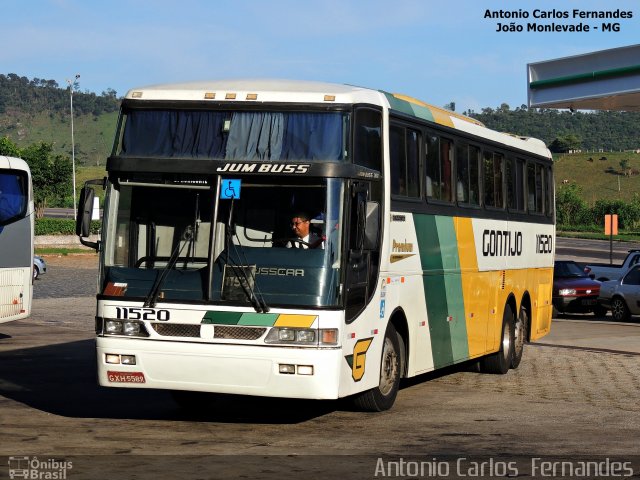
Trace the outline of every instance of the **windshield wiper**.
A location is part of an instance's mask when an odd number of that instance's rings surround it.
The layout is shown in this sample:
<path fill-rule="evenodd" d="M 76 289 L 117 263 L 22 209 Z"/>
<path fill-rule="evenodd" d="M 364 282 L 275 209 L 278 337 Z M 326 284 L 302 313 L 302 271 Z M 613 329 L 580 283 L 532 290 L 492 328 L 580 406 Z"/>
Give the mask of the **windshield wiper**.
<path fill-rule="evenodd" d="M 156 277 L 149 294 L 146 298 L 143 305 L 144 308 L 154 308 L 157 303 L 158 297 L 160 293 L 162 285 L 168 276 L 169 271 L 173 269 L 182 251 L 187 244 L 191 243 L 194 233 L 192 225 L 188 225 L 185 229 L 181 237 L 174 248 L 167 264 L 159 273 Z M 180 241 L 182 239 L 184 243 Z"/>
<path fill-rule="evenodd" d="M 231 260 L 230 251 L 230 247 L 233 246 L 235 255 L 247 265 L 249 265 L 242 251 L 233 243 L 232 238 L 235 235 L 236 240 L 240 243 L 233 221 L 233 209 L 235 198 L 232 198 L 229 213 L 229 217 L 226 234 L 226 265 L 230 266 L 233 271 L 235 276 L 237 277 L 245 295 L 257 313 L 266 313 L 270 310 L 257 284 L 254 272 L 248 273 L 243 266 L 237 265 Z M 240 252 L 242 253 L 242 259 Z"/>

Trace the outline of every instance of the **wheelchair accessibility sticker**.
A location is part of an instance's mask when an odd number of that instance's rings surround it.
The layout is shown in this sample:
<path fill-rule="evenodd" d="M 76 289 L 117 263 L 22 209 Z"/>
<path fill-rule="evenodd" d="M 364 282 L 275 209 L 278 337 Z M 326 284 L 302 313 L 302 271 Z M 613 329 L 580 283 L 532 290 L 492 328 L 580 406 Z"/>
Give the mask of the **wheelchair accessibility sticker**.
<path fill-rule="evenodd" d="M 223 179 L 220 192 L 220 199 L 240 199 L 241 179 Z"/>

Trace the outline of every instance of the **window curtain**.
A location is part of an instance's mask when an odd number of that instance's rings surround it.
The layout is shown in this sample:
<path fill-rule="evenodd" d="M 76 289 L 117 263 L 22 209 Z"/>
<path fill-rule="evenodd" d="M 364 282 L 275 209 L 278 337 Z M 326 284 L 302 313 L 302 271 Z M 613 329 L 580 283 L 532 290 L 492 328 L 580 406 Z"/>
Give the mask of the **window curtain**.
<path fill-rule="evenodd" d="M 123 138 L 121 155 L 128 156 L 190 157 L 223 159 L 225 154 L 226 138 L 223 134 L 223 125 L 227 114 L 223 112 L 183 111 L 135 111 L 128 114 Z"/>
<path fill-rule="evenodd" d="M 345 136 L 342 113 L 268 112 L 237 112 L 136 110 L 127 114 L 120 155 L 126 156 L 180 157 L 222 159 L 242 161 L 312 161 L 316 160 L 333 161 L 344 160 L 343 143 Z"/>
<path fill-rule="evenodd" d="M 284 117 L 283 113 L 253 112 L 234 113 L 231 120 L 231 127 L 229 133 L 225 159 L 253 160 L 265 161 L 270 160 L 280 160 L 283 145 Z"/>

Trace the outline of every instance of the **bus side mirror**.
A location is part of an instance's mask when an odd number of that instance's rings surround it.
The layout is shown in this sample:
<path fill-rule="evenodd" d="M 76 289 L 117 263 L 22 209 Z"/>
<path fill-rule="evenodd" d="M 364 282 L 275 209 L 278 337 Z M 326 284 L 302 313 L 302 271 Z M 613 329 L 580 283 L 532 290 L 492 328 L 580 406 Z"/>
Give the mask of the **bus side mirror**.
<path fill-rule="evenodd" d="M 375 250 L 378 248 L 379 234 L 380 229 L 379 220 L 379 202 L 368 201 L 366 204 L 366 211 L 364 235 L 364 242 L 363 249 L 368 250 Z"/>
<path fill-rule="evenodd" d="M 84 186 L 81 190 L 78 205 L 76 224 L 76 233 L 80 238 L 80 242 L 84 245 L 94 249 L 98 251 L 99 246 L 98 242 L 91 242 L 83 239 L 89 237 L 91 224 L 93 207 L 95 194 L 94 190 L 90 187 Z"/>

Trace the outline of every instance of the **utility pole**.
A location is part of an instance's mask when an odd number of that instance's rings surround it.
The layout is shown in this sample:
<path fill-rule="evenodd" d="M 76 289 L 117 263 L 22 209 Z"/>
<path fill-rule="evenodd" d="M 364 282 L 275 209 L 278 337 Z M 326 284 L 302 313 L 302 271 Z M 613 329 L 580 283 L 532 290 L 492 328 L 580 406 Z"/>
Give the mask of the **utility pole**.
<path fill-rule="evenodd" d="M 69 86 L 70 98 L 71 131 L 72 153 L 72 172 L 73 194 L 74 220 L 77 216 L 76 189 L 76 182 L 75 159 L 75 152 L 74 129 L 73 100 L 73 91 L 77 84 L 81 74 L 76 74 L 73 82 L 68 79 L 66 80 Z"/>

